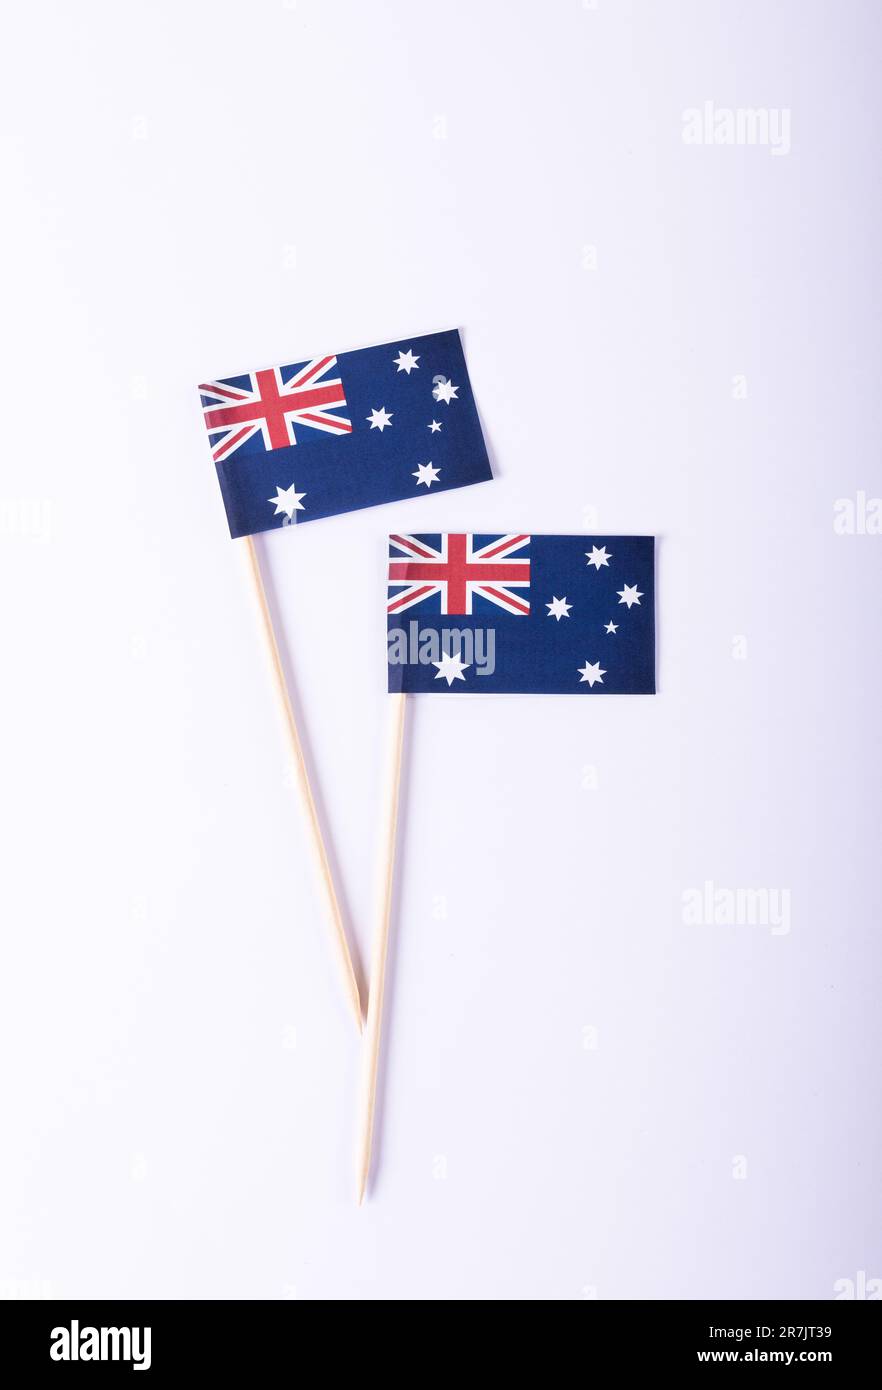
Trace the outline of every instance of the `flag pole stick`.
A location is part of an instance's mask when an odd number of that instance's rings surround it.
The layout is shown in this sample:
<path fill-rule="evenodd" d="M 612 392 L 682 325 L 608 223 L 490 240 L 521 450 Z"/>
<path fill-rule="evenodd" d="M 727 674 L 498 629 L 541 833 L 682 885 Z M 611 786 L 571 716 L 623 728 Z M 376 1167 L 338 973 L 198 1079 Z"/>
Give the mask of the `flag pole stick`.
<path fill-rule="evenodd" d="M 347 999 L 361 1033 L 363 1026 L 361 1000 L 334 882 L 317 812 L 292 703 L 280 656 L 255 544 L 252 536 L 245 536 L 249 565 L 271 662 L 275 685 L 285 719 L 299 789 L 309 829 L 309 840 L 314 853 L 318 874 L 323 887 L 331 933 Z"/>
<path fill-rule="evenodd" d="M 358 1140 L 356 1155 L 356 1191 L 358 1204 L 363 1202 L 369 1179 L 381 1038 L 384 994 L 393 893 L 395 856 L 405 722 L 406 693 L 396 693 L 391 696 L 393 702 L 392 730 L 384 822 L 385 842 L 379 913 L 372 946 L 367 1022 L 363 1041 Z"/>

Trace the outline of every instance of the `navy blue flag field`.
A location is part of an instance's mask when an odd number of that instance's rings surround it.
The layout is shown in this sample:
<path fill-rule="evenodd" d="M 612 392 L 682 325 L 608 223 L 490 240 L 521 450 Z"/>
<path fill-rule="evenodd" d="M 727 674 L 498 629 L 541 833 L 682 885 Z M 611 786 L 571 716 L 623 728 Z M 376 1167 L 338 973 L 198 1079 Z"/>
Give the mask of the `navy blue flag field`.
<path fill-rule="evenodd" d="M 654 583 L 654 537 L 642 536 L 583 536 L 504 534 L 422 534 L 390 536 L 387 608 L 388 688 L 390 692 L 493 693 L 649 694 L 655 691 Z"/>
<path fill-rule="evenodd" d="M 207 382 L 199 386 L 204 418 L 233 538 L 396 500 L 486 481 L 492 476 L 458 330 L 453 330 Z"/>

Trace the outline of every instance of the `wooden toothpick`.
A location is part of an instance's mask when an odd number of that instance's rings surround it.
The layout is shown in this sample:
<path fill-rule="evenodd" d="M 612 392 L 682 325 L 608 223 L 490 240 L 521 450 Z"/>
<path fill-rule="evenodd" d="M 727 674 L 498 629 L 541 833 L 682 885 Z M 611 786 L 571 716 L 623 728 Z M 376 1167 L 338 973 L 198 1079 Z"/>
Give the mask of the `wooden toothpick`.
<path fill-rule="evenodd" d="M 309 829 L 309 841 L 313 850 L 319 877 L 323 885 L 331 933 L 342 976 L 347 999 L 361 1033 L 363 1025 L 361 1000 L 334 882 L 313 796 L 294 712 L 282 664 L 253 537 L 247 535 L 246 540 L 251 572 L 274 677 L 274 684 L 279 696 L 288 733 L 299 788 Z"/>
<path fill-rule="evenodd" d="M 356 1190 L 358 1203 L 362 1204 L 369 1180 L 382 1024 L 383 1004 L 393 892 L 395 855 L 405 721 L 406 695 L 398 692 L 389 698 L 394 702 L 392 716 L 393 726 L 384 821 L 384 856 L 378 919 L 372 948 L 367 1019 L 363 1047 L 358 1139 L 356 1159 Z"/>

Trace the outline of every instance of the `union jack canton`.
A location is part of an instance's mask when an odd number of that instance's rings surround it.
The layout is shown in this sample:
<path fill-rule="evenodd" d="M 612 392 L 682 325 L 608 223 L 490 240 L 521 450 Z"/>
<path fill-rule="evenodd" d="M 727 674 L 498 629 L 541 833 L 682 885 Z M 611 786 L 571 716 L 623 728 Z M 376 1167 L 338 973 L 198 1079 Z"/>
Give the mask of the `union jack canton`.
<path fill-rule="evenodd" d="M 408 559 L 391 557 L 389 567 L 390 594 L 388 611 L 395 614 L 438 594 L 441 614 L 471 614 L 476 599 L 482 599 L 513 614 L 529 614 L 530 560 L 516 554 L 530 543 L 528 535 L 508 535 L 495 538 L 487 544 L 476 546 L 474 536 L 467 534 L 447 534 L 441 536 L 440 548 L 433 547 L 422 537 L 396 535 L 390 538 L 390 546 Z M 399 591 L 398 584 L 407 585 Z"/>
<path fill-rule="evenodd" d="M 201 386 L 204 416 L 215 462 L 221 461 L 235 452 L 263 452 L 295 445 L 298 441 L 295 425 L 335 433 L 351 433 L 352 425 L 349 419 L 331 412 L 346 405 L 341 379 L 328 377 L 338 362 L 335 356 L 310 361 L 303 367 L 277 367 L 248 374 L 246 387 L 235 385 L 236 379 L 208 383 Z"/>

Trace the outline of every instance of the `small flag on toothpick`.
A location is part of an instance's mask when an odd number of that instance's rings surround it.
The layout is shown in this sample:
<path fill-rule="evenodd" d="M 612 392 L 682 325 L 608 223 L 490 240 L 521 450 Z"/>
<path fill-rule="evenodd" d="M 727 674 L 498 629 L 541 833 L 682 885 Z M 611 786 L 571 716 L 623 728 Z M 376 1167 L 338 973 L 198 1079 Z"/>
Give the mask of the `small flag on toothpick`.
<path fill-rule="evenodd" d="M 420 534 L 389 537 L 387 617 L 388 688 L 390 692 L 492 693 L 651 694 L 655 689 L 654 628 L 654 538 L 643 536 Z"/>
<path fill-rule="evenodd" d="M 491 479 L 491 472 L 458 331 L 453 330 L 204 382 L 199 388 L 203 417 L 222 492 L 231 536 L 243 538 L 275 685 L 281 706 L 344 988 L 358 1028 L 362 1027 L 362 1003 L 337 892 L 263 578 L 254 536 L 260 532 L 404 498 L 438 492 Z"/>
<path fill-rule="evenodd" d="M 453 330 L 219 379 L 199 386 L 204 420 L 224 500 L 231 536 L 238 537 L 396 500 L 439 492 L 487 480 L 492 476 L 458 330 Z"/>
<path fill-rule="evenodd" d="M 651 694 L 655 692 L 654 543 L 653 537 L 454 533 L 389 536 L 387 608 L 387 663 L 392 725 L 383 826 L 381 892 L 372 952 L 371 980 L 362 1065 L 356 1162 L 356 1197 L 363 1201 L 369 1182 L 392 905 L 407 695 L 412 693 L 561 694 Z"/>

